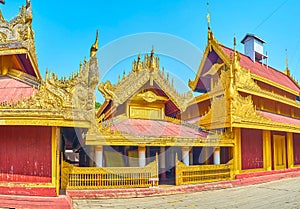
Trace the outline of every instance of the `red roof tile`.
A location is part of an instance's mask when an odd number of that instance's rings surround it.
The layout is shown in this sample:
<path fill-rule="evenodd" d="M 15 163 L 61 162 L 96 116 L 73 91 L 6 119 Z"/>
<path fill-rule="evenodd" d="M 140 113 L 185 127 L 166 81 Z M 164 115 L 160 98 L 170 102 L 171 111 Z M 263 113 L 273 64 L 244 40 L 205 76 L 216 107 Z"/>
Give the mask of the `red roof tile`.
<path fill-rule="evenodd" d="M 176 124 L 169 122 L 157 120 L 135 119 L 131 119 L 125 118 L 127 119 L 121 119 L 111 122 L 111 130 L 117 130 L 122 133 L 126 133 L 135 136 L 158 137 L 207 137 L 208 133 L 180 124 Z"/>
<path fill-rule="evenodd" d="M 284 116 L 272 113 L 260 111 L 258 111 L 260 114 L 269 119 L 275 122 L 277 122 L 289 124 L 300 126 L 300 120 L 297 119 Z"/>
<path fill-rule="evenodd" d="M 24 99 L 29 97 L 34 93 L 36 92 L 36 89 L 29 85 L 18 80 L 5 76 L 1 77 L 0 78 L 0 103 L 5 102 L 16 101 L 20 99 Z"/>
<path fill-rule="evenodd" d="M 288 88 L 295 91 L 299 92 L 300 90 L 298 86 L 285 74 L 269 66 L 263 65 L 259 62 L 254 62 L 247 56 L 243 54 L 240 54 L 240 65 L 245 68 L 249 70 L 253 74 L 269 79 L 269 80 L 279 84 Z M 230 56 L 233 55 L 234 51 L 226 46 L 220 45 L 226 55 Z"/>

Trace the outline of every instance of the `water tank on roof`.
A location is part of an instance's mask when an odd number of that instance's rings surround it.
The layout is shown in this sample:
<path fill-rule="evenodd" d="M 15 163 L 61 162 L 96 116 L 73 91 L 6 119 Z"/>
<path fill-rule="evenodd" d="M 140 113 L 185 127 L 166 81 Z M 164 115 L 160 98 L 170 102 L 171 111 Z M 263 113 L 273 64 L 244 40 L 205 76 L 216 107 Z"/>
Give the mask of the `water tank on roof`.
<path fill-rule="evenodd" d="M 244 44 L 244 54 L 251 58 L 253 62 L 258 61 L 260 61 L 268 57 L 263 52 L 263 45 L 265 42 L 265 41 L 258 37 L 252 34 L 248 34 L 243 38 L 244 39 L 240 42 Z"/>

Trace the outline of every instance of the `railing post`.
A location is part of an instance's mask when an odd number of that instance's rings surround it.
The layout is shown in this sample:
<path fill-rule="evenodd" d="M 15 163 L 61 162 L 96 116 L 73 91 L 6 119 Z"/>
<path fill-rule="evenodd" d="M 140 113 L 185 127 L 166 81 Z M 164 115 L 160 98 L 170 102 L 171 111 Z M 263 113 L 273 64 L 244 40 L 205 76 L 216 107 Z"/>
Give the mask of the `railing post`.
<path fill-rule="evenodd" d="M 176 151 L 175 160 L 175 180 L 176 186 L 180 185 L 179 177 L 180 179 L 180 177 L 178 165 L 178 155 Z"/>

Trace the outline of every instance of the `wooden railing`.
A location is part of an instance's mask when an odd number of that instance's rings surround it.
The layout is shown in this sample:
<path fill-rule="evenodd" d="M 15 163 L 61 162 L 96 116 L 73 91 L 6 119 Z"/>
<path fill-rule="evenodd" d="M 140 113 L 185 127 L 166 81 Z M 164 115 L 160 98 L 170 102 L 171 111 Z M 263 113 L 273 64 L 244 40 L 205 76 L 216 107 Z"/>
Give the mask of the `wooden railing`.
<path fill-rule="evenodd" d="M 230 160 L 227 164 L 213 165 L 192 165 L 188 166 L 181 162 L 177 160 L 176 167 L 176 185 L 198 184 L 199 183 L 211 182 L 224 180 L 228 180 L 233 178 L 232 173 L 232 163 Z"/>
<path fill-rule="evenodd" d="M 156 157 L 156 160 L 150 163 L 144 167 L 101 167 L 103 168 L 95 167 L 76 167 L 69 164 L 63 161 L 62 184 L 62 188 L 69 189 L 95 189 L 118 188 L 128 188 L 147 187 L 158 186 L 158 161 Z M 72 167 L 70 170 L 70 165 Z"/>

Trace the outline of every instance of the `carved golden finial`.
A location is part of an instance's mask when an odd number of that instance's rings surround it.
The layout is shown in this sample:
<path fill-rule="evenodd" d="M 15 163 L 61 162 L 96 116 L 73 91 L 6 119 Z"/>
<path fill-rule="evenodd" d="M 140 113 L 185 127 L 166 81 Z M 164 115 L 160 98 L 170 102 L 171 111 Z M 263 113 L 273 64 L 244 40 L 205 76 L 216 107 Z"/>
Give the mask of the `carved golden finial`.
<path fill-rule="evenodd" d="M 30 0 L 26 0 L 26 20 L 25 18 L 26 23 L 31 23 L 32 21 L 32 13 L 31 4 Z"/>
<path fill-rule="evenodd" d="M 238 55 L 236 49 L 236 38 L 234 35 L 234 47 L 233 62 L 234 66 L 233 66 L 235 70 L 237 67 Z"/>
<path fill-rule="evenodd" d="M 152 44 L 152 47 L 150 59 L 150 66 L 148 66 L 152 69 L 155 68 L 156 62 L 155 63 L 154 51 L 154 47 Z"/>
<path fill-rule="evenodd" d="M 236 37 L 234 35 L 234 51 L 236 51 Z"/>
<path fill-rule="evenodd" d="M 155 55 L 154 54 L 154 45 L 152 45 L 151 56 Z"/>
<path fill-rule="evenodd" d="M 126 75 L 126 71 L 124 69 L 123 74 L 123 78 L 121 79 L 125 79 Z"/>
<path fill-rule="evenodd" d="M 48 68 L 46 68 L 46 80 L 50 79 L 49 78 L 49 75 Z"/>
<path fill-rule="evenodd" d="M 2 11 L 0 9 L 0 22 L 5 22 L 5 20 L 2 14 Z"/>
<path fill-rule="evenodd" d="M 92 46 L 90 52 L 90 58 L 92 58 L 96 53 L 98 49 L 98 29 L 96 32 L 96 38 L 95 42 Z"/>
<path fill-rule="evenodd" d="M 208 26 L 208 30 L 210 30 L 210 15 L 209 6 L 209 2 L 205 3 L 207 4 L 207 17 L 206 15 Z"/>
<path fill-rule="evenodd" d="M 288 51 L 289 50 L 285 49 L 286 53 L 286 67 L 285 72 L 289 77 L 290 75 L 290 71 L 288 67 Z"/>
<path fill-rule="evenodd" d="M 135 59 L 132 66 L 132 71 L 135 72 L 139 72 L 137 71 L 141 70 L 142 64 L 140 60 L 141 60 L 140 54 L 138 54 L 138 58 L 136 62 Z"/>
<path fill-rule="evenodd" d="M 140 62 L 141 57 L 140 54 L 138 54 L 138 58 L 137 62 Z"/>
<path fill-rule="evenodd" d="M 79 68 L 80 71 L 82 71 L 83 64 L 82 61 L 80 61 Z"/>

